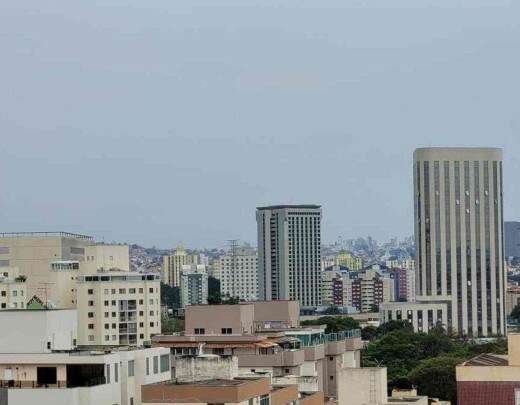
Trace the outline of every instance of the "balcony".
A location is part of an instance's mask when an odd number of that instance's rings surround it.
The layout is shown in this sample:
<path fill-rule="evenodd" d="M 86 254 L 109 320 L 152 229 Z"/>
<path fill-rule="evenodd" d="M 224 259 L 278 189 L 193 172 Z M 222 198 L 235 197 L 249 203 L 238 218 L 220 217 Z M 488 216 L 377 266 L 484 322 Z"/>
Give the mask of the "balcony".
<path fill-rule="evenodd" d="M 301 365 L 305 360 L 305 351 L 300 349 L 301 350 L 284 351 L 268 354 L 243 354 L 238 355 L 238 363 L 239 367 L 291 367 Z"/>

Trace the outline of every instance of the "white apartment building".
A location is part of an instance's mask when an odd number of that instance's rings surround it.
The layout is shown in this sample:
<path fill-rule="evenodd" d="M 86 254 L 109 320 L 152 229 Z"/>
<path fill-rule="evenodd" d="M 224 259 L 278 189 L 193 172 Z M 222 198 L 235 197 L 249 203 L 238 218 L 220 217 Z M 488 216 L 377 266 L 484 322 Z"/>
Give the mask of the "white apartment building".
<path fill-rule="evenodd" d="M 77 320 L 76 310 L 26 310 L 24 311 L 3 311 L 0 315 L 0 323 L 3 329 L 0 345 L 0 388 L 5 389 L 4 398 L 8 404 L 39 405 L 43 404 L 62 405 L 141 405 L 141 386 L 171 380 L 169 349 L 160 348 L 137 349 L 121 348 L 116 350 L 90 351 L 81 351 L 76 348 L 75 341 Z"/>
<path fill-rule="evenodd" d="M 100 272 L 90 275 L 77 275 L 77 282 L 78 334 L 78 345 L 85 345 L 107 346 L 126 345 L 142 346 L 144 342 L 151 340 L 151 336 L 161 332 L 160 287 L 160 275 L 110 271 L 112 272 Z"/>
<path fill-rule="evenodd" d="M 196 264 L 199 262 L 197 254 L 189 254 L 182 246 L 178 246 L 175 250 L 174 255 L 168 255 L 163 257 L 163 266 L 162 271 L 163 273 L 162 278 L 165 283 L 173 287 L 180 287 L 180 273 L 183 265 Z"/>
<path fill-rule="evenodd" d="M 189 305 L 207 304 L 208 292 L 208 277 L 206 265 L 191 264 L 193 265 L 183 265 L 181 271 L 180 276 L 181 280 L 180 289 L 181 307 L 184 308 Z"/>
<path fill-rule="evenodd" d="M 27 294 L 26 283 L 23 278 L 19 278 L 19 272 L 17 268 L 11 267 L 4 267 L 0 269 L 0 310 L 13 309 L 24 309 L 27 301 Z"/>
<path fill-rule="evenodd" d="M 358 309 L 361 312 L 371 312 L 379 305 L 384 302 L 395 301 L 395 295 L 394 280 L 386 277 L 382 277 L 376 270 L 368 270 L 358 278 L 352 279 L 348 278 L 348 276 L 344 276 L 344 296 L 343 301 L 345 306 L 351 306 Z"/>
<path fill-rule="evenodd" d="M 240 248 L 219 258 L 220 280 L 220 291 L 222 296 L 236 297 L 245 301 L 254 301 L 258 299 L 258 256 L 256 250 L 249 248 Z"/>
<path fill-rule="evenodd" d="M 313 307 L 321 305 L 321 280 L 320 276 L 321 262 L 321 207 L 317 205 L 282 205 L 276 206 L 258 207 L 256 213 L 258 240 L 258 265 L 259 299 L 264 300 L 298 300 L 303 307 Z"/>

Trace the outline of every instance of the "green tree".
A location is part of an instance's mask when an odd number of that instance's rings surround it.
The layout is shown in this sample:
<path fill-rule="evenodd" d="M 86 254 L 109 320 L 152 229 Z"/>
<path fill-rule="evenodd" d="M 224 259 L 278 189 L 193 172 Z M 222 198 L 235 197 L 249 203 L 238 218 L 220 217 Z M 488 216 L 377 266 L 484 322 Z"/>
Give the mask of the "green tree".
<path fill-rule="evenodd" d="M 451 401 L 452 404 L 456 404 L 457 396 L 455 369 L 456 365 L 462 362 L 464 359 L 448 356 L 441 356 L 422 360 L 415 368 L 410 371 L 408 378 L 417 387 L 420 394 L 443 399 Z"/>
<path fill-rule="evenodd" d="M 220 281 L 217 279 L 213 277 L 208 277 L 208 304 L 220 304 L 222 303 L 222 299 L 220 291 Z"/>
<path fill-rule="evenodd" d="M 172 318 L 164 317 L 162 317 L 161 322 L 161 332 L 164 334 L 170 334 L 184 331 L 184 320 Z"/>
<path fill-rule="evenodd" d="M 332 333 L 356 329 L 360 328 L 359 322 L 350 317 L 332 316 L 325 316 L 319 318 L 315 320 L 308 320 L 301 323 L 303 326 L 322 325 L 326 325 L 326 333 Z"/>
<path fill-rule="evenodd" d="M 361 330 L 361 335 L 362 339 L 367 341 L 371 341 L 377 337 L 378 337 L 378 328 L 374 326 L 367 326 Z"/>
<path fill-rule="evenodd" d="M 176 309 L 180 307 L 180 292 L 178 287 L 172 287 L 167 284 L 161 282 L 161 303 L 169 308 Z"/>
<path fill-rule="evenodd" d="M 514 307 L 509 317 L 517 323 L 520 323 L 520 304 Z"/>

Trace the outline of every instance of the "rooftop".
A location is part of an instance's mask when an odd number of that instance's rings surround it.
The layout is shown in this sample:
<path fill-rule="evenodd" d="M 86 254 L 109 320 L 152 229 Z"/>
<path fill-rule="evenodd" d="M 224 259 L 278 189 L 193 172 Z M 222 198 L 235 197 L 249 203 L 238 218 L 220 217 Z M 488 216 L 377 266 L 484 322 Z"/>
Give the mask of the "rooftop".
<path fill-rule="evenodd" d="M 302 205 L 276 205 L 260 207 L 257 207 L 257 210 L 264 210 L 283 209 L 320 209 L 321 207 L 320 205 L 308 204 L 304 204 Z"/>
<path fill-rule="evenodd" d="M 481 354 L 461 364 L 461 366 L 508 366 L 509 364 L 507 355 L 487 354 Z"/>
<path fill-rule="evenodd" d="M 40 237 L 44 238 L 47 237 L 62 237 L 89 240 L 91 241 L 95 239 L 91 236 L 60 231 L 55 232 L 1 232 L 0 237 L 7 238 L 12 238 L 33 237 L 35 238 Z"/>

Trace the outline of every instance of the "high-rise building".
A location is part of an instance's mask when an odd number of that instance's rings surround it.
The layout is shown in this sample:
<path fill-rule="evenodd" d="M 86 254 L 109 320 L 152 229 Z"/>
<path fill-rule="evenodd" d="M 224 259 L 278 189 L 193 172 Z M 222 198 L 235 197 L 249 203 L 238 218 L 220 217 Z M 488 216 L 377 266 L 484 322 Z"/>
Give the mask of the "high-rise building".
<path fill-rule="evenodd" d="M 220 280 L 220 291 L 222 296 L 236 297 L 245 301 L 253 301 L 258 299 L 258 256 L 255 249 L 244 247 L 233 249 L 225 255 L 219 258 Z"/>
<path fill-rule="evenodd" d="M 83 345 L 125 345 L 142 346 L 144 342 L 150 341 L 152 335 L 160 333 L 161 329 L 160 294 L 160 275 L 153 273 L 141 273 L 118 271 L 108 271 L 95 274 L 77 276 L 78 344 Z"/>
<path fill-rule="evenodd" d="M 183 265 L 198 264 L 198 256 L 195 254 L 189 254 L 182 246 L 178 246 L 175 250 L 174 255 L 163 256 L 163 281 L 173 287 L 180 287 L 180 273 Z"/>
<path fill-rule="evenodd" d="M 347 251 L 343 250 L 338 253 L 338 255 L 334 257 L 334 265 L 346 267 L 350 270 L 357 271 L 363 269 L 363 262 L 362 258 L 355 256 Z"/>
<path fill-rule="evenodd" d="M 184 308 L 189 305 L 207 304 L 208 292 L 208 278 L 207 267 L 204 265 L 191 264 L 191 265 L 182 265 L 180 276 L 181 280 L 180 287 L 180 295 L 181 307 Z"/>
<path fill-rule="evenodd" d="M 384 302 L 395 301 L 395 292 L 394 281 L 389 277 L 384 277 L 375 270 L 367 270 L 364 274 L 360 274 L 358 278 L 353 278 L 344 277 L 344 305 L 353 307 L 357 309 L 361 312 L 374 312 L 379 305 Z"/>
<path fill-rule="evenodd" d="M 520 222 L 514 221 L 504 222 L 505 238 L 505 257 L 520 257 Z"/>
<path fill-rule="evenodd" d="M 420 148 L 414 152 L 414 182 L 417 301 L 448 302 L 447 327 L 462 335 L 485 336 L 505 333 L 505 287 L 502 189 L 502 150 L 494 148 Z"/>
<path fill-rule="evenodd" d="M 281 205 L 277 206 L 258 207 L 256 214 L 258 234 L 258 264 L 259 298 L 267 300 L 298 300 L 303 307 L 313 307 L 321 304 L 321 280 L 320 273 L 321 251 L 321 207 L 317 205 Z"/>

